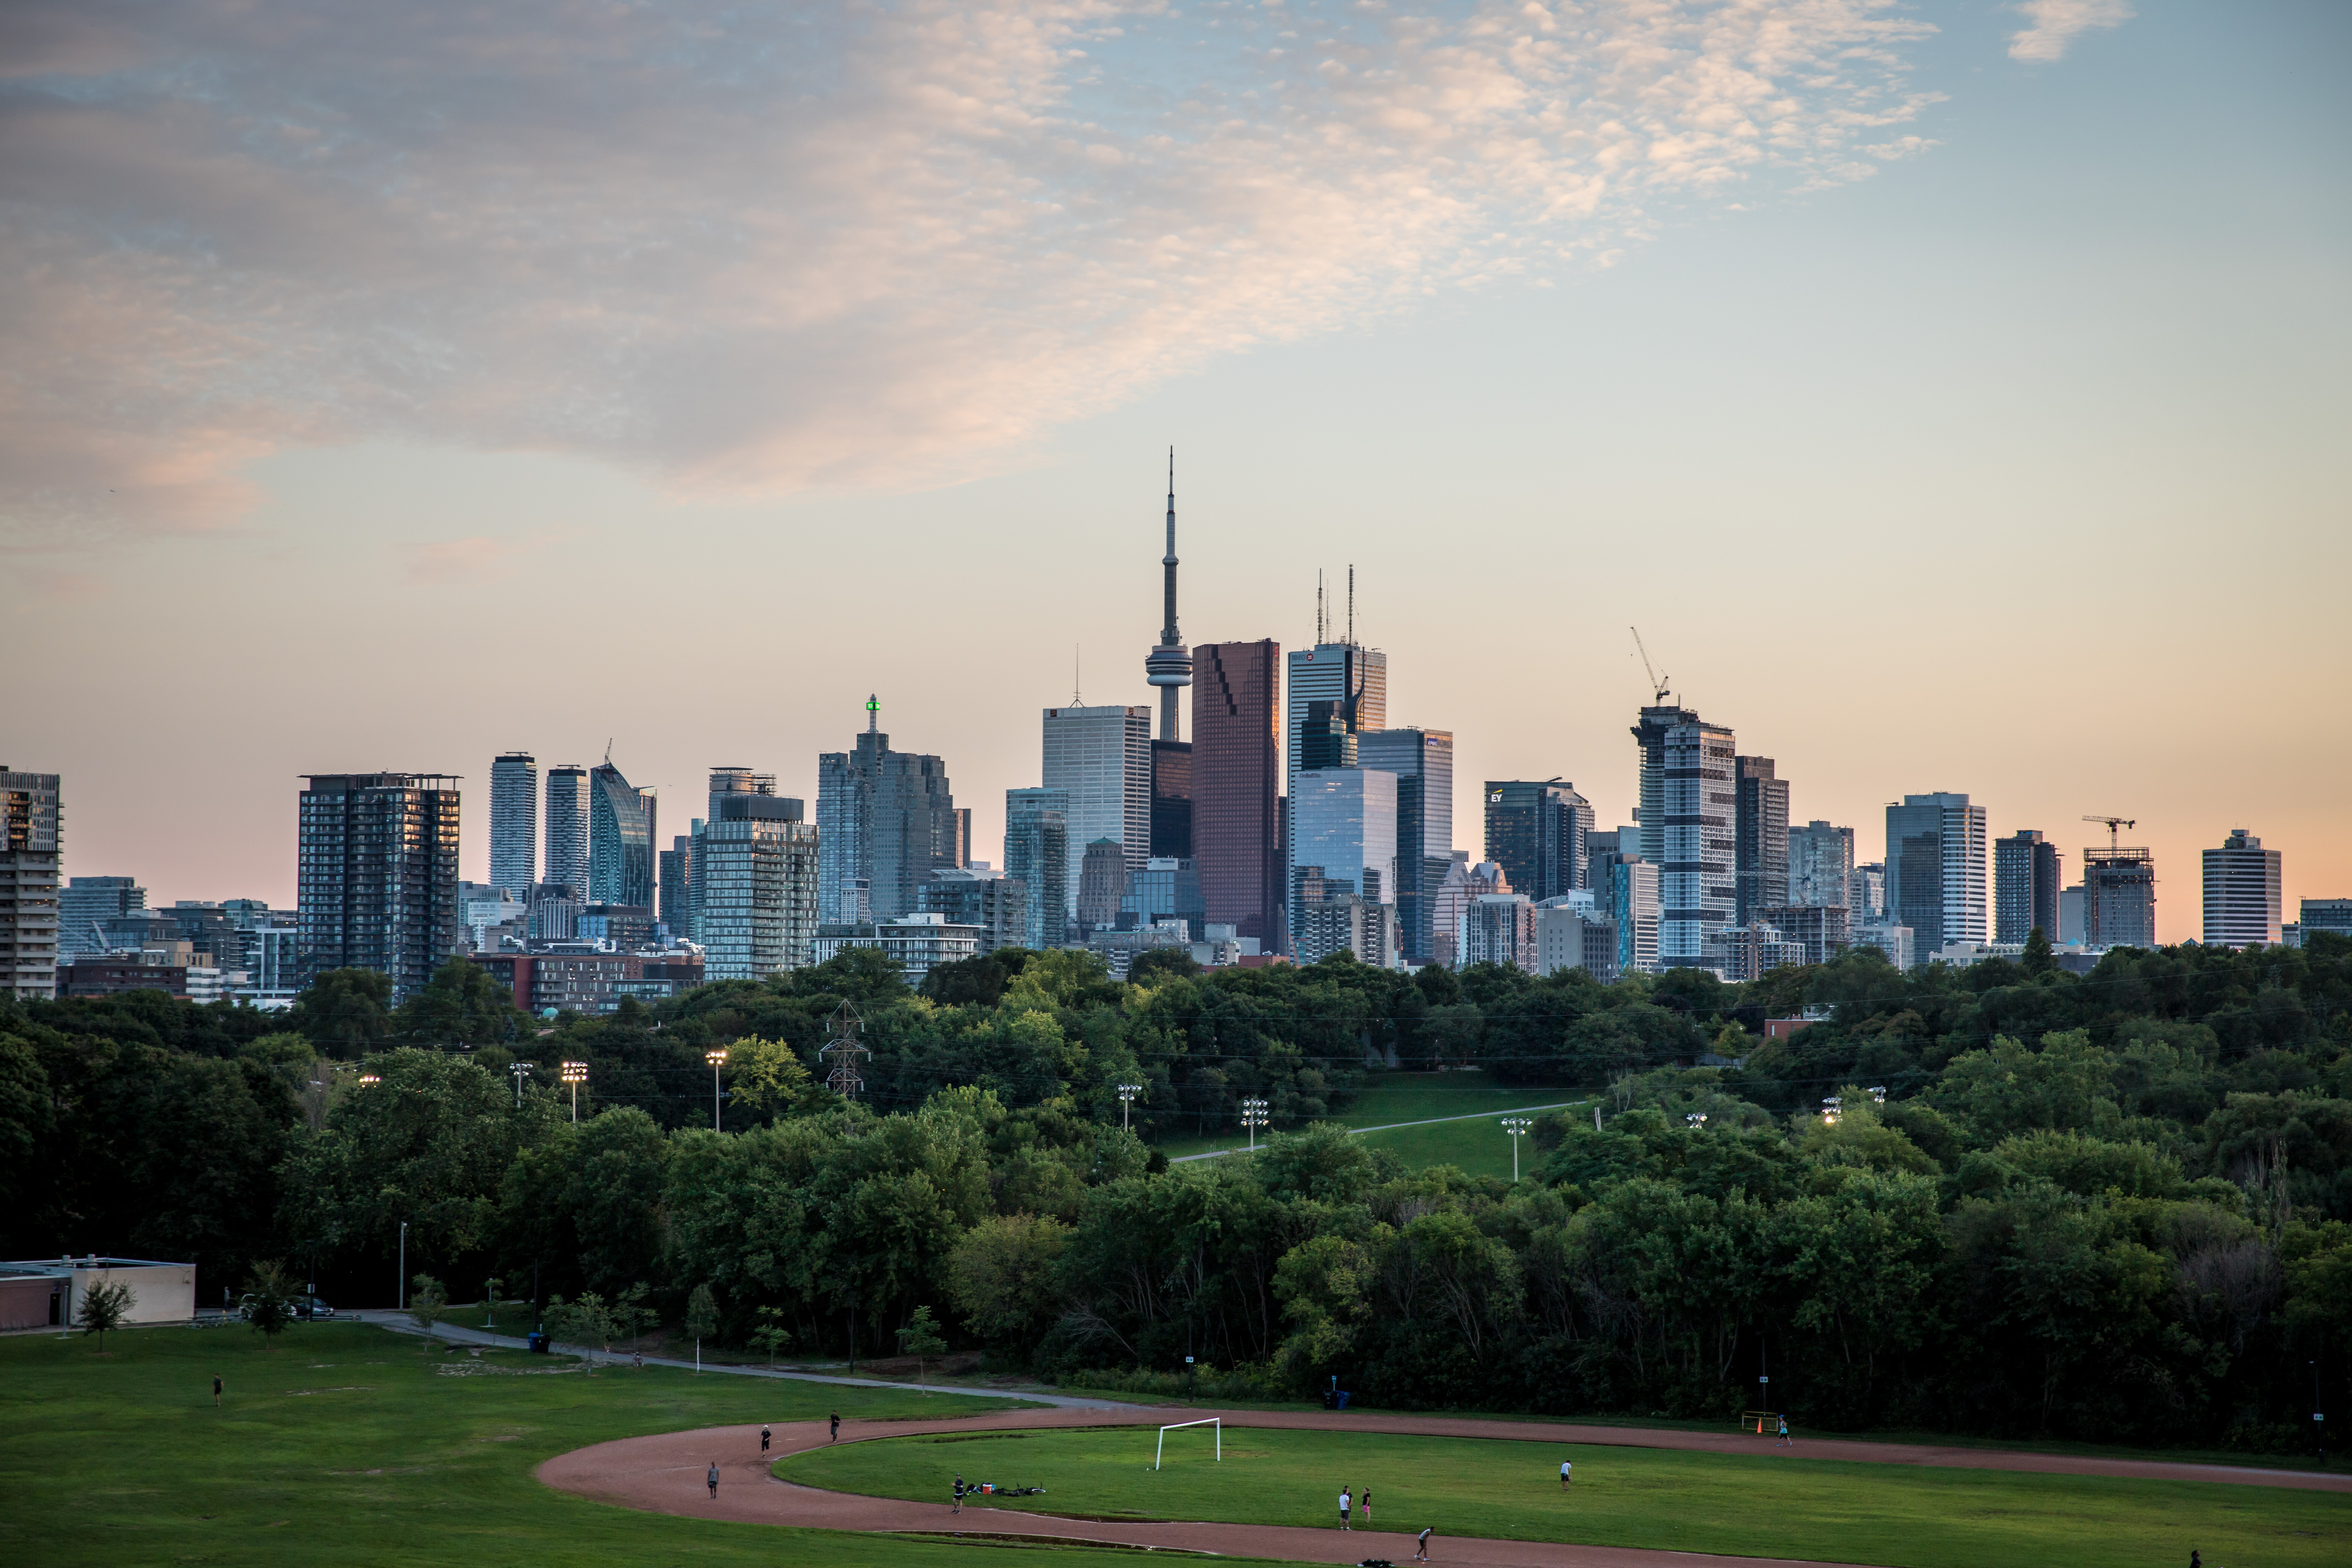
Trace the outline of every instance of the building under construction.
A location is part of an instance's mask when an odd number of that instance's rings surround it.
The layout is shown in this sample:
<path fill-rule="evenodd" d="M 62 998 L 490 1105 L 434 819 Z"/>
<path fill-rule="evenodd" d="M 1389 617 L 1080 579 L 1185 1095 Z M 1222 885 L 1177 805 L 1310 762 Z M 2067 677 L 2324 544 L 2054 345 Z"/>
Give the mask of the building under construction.
<path fill-rule="evenodd" d="M 2147 847 L 2111 846 L 2084 849 L 2083 859 L 2084 942 L 2088 946 L 2154 948 L 2157 944 L 2155 922 L 2155 877 L 2151 852 Z"/>

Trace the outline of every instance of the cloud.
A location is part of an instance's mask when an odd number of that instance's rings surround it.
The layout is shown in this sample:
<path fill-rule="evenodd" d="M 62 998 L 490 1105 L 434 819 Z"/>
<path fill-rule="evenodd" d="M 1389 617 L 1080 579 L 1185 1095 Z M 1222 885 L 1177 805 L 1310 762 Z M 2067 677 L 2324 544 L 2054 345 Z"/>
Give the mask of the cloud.
<path fill-rule="evenodd" d="M 2040 63 L 2059 61 L 2076 35 L 2095 28 L 2114 28 L 2137 15 L 2126 0 L 2021 0 L 2011 8 L 2027 16 L 2032 25 L 2012 35 L 2009 53 L 2015 59 Z"/>
<path fill-rule="evenodd" d="M 685 494 L 774 494 L 814 486 L 915 488 L 1024 462 L 1045 434 L 1223 357 L 1406 310 L 1445 289 L 1518 286 L 1617 260 L 1677 216 L 1850 180 L 1921 143 L 1901 132 L 1932 98 L 1909 87 L 1900 48 L 1930 30 L 1886 0 L 1471 0 L 1412 13 L 1385 5 L 1066 0 L 614 4 L 610 0 L 17 0 L 10 25 L 38 48 L 0 94 L 0 527 L 20 548 L 227 523 L 250 503 L 239 469 L 269 450 L 366 437 L 583 454 L 646 469 Z"/>
<path fill-rule="evenodd" d="M 494 580 L 509 576 L 521 558 L 559 538 L 558 533 L 547 531 L 527 540 L 499 540 L 481 535 L 400 546 L 407 559 L 406 581 L 413 585 L 438 586 Z"/>

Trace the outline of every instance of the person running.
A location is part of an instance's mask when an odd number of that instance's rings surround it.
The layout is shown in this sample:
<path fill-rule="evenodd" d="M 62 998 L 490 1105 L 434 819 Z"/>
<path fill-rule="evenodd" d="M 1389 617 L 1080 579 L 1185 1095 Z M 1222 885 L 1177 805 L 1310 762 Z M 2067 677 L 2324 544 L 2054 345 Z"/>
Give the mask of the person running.
<path fill-rule="evenodd" d="M 220 1375 L 215 1374 L 213 1379 L 213 1395 L 215 1407 L 220 1406 L 224 1391 L 224 1381 Z"/>
<path fill-rule="evenodd" d="M 1339 1508 L 1342 1531 L 1351 1530 L 1350 1518 L 1350 1510 L 1351 1498 L 1349 1490 L 1344 1486 L 1339 1497 Z"/>
<path fill-rule="evenodd" d="M 719 1482 L 719 1471 L 715 1460 L 710 1462 L 707 1475 L 707 1482 L 710 1498 L 716 1500 Z"/>
<path fill-rule="evenodd" d="M 763 1424 L 761 1434 L 761 1452 L 764 1458 L 770 1450 L 772 1434 L 769 1426 Z"/>
<path fill-rule="evenodd" d="M 837 1411 L 831 1414 L 830 1420 L 830 1440 L 837 1442 L 841 1422 L 841 1418 Z"/>
<path fill-rule="evenodd" d="M 1369 1528 L 1372 1521 L 1371 1505 L 1369 1489 L 1364 1489 L 1357 1499 L 1357 1508 L 1360 1515 Z"/>
<path fill-rule="evenodd" d="M 1559 1475 L 1561 1483 L 1564 1490 L 1570 1488 L 1572 1477 L 1572 1462 L 1564 1459 L 1561 1464 Z"/>
<path fill-rule="evenodd" d="M 1778 1418 L 1778 1438 L 1776 1446 L 1786 1446 L 1794 1447 L 1785 1413 Z"/>
<path fill-rule="evenodd" d="M 952 1488 L 952 1512 L 960 1515 L 961 1504 L 966 1489 L 965 1483 L 960 1473 L 956 1473 Z"/>
<path fill-rule="evenodd" d="M 1430 1561 L 1427 1555 L 1429 1540 L 1433 1530 L 1430 1527 L 1424 1527 L 1419 1533 L 1414 1561 L 1424 1562 Z"/>

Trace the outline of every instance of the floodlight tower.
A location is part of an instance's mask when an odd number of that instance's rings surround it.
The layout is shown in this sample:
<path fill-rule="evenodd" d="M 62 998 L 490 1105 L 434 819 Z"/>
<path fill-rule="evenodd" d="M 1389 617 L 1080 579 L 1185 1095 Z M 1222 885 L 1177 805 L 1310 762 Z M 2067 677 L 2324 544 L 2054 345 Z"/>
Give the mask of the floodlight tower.
<path fill-rule="evenodd" d="M 706 1060 L 710 1066 L 713 1073 L 714 1116 L 714 1131 L 722 1131 L 721 1116 L 720 1070 L 728 1060 L 729 1053 L 724 1047 L 705 1051 Z"/>
<path fill-rule="evenodd" d="M 571 1088 L 572 1121 L 577 1123 L 578 1091 L 580 1085 L 587 1079 L 588 1064 L 583 1061 L 567 1060 L 562 1064 L 561 1080 Z"/>
<path fill-rule="evenodd" d="M 1129 1109 L 1133 1100 L 1143 1093 L 1144 1086 L 1131 1083 L 1121 1083 L 1117 1086 L 1118 1097 L 1122 1106 L 1122 1131 L 1130 1129 Z"/>
<path fill-rule="evenodd" d="M 1255 1132 L 1257 1129 L 1270 1125 L 1268 1102 L 1263 1099 L 1244 1099 L 1242 1102 L 1243 1113 L 1242 1121 L 1250 1133 L 1250 1149 L 1254 1152 Z"/>
<path fill-rule="evenodd" d="M 1519 1141 L 1530 1132 L 1534 1124 L 1531 1119 L 1521 1117 L 1507 1117 L 1501 1120 L 1501 1125 L 1511 1142 L 1513 1155 L 1514 1184 L 1519 1180 Z"/>

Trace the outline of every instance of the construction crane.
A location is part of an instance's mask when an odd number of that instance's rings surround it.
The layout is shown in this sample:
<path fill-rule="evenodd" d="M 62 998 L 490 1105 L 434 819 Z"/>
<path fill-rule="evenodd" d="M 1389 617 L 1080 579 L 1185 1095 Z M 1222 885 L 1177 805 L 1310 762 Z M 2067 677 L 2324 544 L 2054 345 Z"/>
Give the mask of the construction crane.
<path fill-rule="evenodd" d="M 1629 626 L 1636 643 L 1637 648 L 1654 689 L 1654 706 L 1663 706 L 1670 691 L 1666 678 L 1660 678 L 1650 661 L 1637 628 Z"/>
<path fill-rule="evenodd" d="M 2104 824 L 2109 827 L 2111 840 L 2110 854 L 2116 854 L 2118 847 L 2118 828 L 2136 828 L 2136 820 L 2106 816 L 2084 815 L 2082 819 L 2087 822 Z"/>

